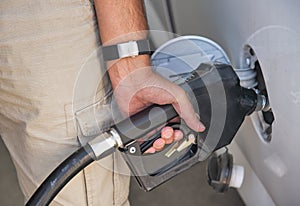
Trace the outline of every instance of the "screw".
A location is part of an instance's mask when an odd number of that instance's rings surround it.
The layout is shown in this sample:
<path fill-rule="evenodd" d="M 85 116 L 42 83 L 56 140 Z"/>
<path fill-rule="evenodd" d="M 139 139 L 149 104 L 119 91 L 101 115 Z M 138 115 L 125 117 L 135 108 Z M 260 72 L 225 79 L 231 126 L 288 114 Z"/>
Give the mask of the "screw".
<path fill-rule="evenodd" d="M 136 148 L 134 147 L 130 147 L 129 151 L 132 155 L 133 154 L 136 152 Z"/>

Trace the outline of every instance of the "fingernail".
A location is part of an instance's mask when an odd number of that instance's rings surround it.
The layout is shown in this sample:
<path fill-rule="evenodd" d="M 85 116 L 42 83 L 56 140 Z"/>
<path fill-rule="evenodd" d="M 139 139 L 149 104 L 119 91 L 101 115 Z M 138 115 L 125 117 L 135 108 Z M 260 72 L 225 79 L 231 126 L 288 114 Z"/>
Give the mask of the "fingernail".
<path fill-rule="evenodd" d="M 205 131 L 206 127 L 203 125 L 204 124 L 200 122 L 198 127 L 198 131 L 201 132 Z"/>
<path fill-rule="evenodd" d="M 154 141 L 156 142 L 153 143 L 153 147 L 154 147 L 156 151 L 159 151 L 163 149 L 165 145 L 165 140 L 161 138 L 158 139 Z"/>
<path fill-rule="evenodd" d="M 154 147 L 151 147 L 147 149 L 144 153 L 145 154 L 152 154 L 156 152 L 154 151 L 156 151 Z"/>
<path fill-rule="evenodd" d="M 168 126 L 167 126 L 163 128 L 161 132 L 161 137 L 164 139 L 166 144 L 171 144 L 173 141 L 174 131 L 172 127 Z"/>
<path fill-rule="evenodd" d="M 167 126 L 163 128 L 161 132 L 162 137 L 166 139 L 171 138 L 173 136 L 173 132 L 174 132 L 173 128 L 169 126 Z"/>
<path fill-rule="evenodd" d="M 200 122 L 198 126 L 198 130 L 199 132 L 203 132 L 206 128 L 202 122 Z M 199 114 L 195 113 L 196 118 L 200 121 L 200 117 Z"/>
<path fill-rule="evenodd" d="M 182 131 L 179 130 L 175 130 L 174 133 L 174 139 L 175 141 L 179 141 L 179 140 L 183 139 L 183 135 Z"/>

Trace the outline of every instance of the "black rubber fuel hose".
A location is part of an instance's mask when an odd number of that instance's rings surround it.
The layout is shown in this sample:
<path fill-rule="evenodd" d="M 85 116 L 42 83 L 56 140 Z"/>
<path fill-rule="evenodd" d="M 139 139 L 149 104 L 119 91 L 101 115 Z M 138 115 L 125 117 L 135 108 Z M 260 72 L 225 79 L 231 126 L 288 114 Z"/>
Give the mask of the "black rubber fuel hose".
<path fill-rule="evenodd" d="M 80 148 L 72 154 L 57 167 L 47 178 L 26 203 L 26 206 L 45 206 L 50 204 L 50 203 L 64 186 L 78 173 L 84 168 L 94 161 L 94 154 L 92 150 L 89 145 Z"/>

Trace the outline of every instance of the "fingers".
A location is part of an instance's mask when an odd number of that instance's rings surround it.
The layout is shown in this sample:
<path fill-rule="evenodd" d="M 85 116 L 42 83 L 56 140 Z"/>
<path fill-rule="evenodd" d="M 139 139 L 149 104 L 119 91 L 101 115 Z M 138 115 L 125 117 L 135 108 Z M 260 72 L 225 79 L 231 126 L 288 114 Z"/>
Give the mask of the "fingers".
<path fill-rule="evenodd" d="M 191 103 L 185 91 L 179 86 L 166 80 L 165 81 L 161 88 L 165 88 L 167 89 L 163 92 L 162 92 L 167 101 L 164 103 L 172 103 L 173 106 L 179 115 L 186 123 L 189 127 L 195 131 L 199 132 L 203 132 L 205 130 L 205 126 L 201 123 L 197 114 L 196 114 L 192 104 Z M 157 97 L 162 98 L 162 94 Z M 155 102 L 159 104 L 163 102 Z"/>
<path fill-rule="evenodd" d="M 152 154 L 156 152 L 156 150 L 153 146 L 151 147 L 144 152 L 146 154 Z"/>
<path fill-rule="evenodd" d="M 175 130 L 174 133 L 174 141 L 178 141 L 182 139 L 183 139 L 183 135 L 182 131 L 178 130 Z"/>
<path fill-rule="evenodd" d="M 161 138 L 158 139 L 154 141 L 153 146 L 146 150 L 145 153 L 146 154 L 151 154 L 162 150 L 166 144 L 171 144 L 173 141 L 174 131 L 172 127 L 167 126 L 163 128 L 161 132 Z"/>
<path fill-rule="evenodd" d="M 162 138 L 160 138 L 154 141 L 156 142 L 153 143 L 153 147 L 155 150 L 156 151 L 161 151 L 164 147 L 166 143 L 164 139 Z"/>
<path fill-rule="evenodd" d="M 193 108 L 193 107 L 184 91 L 182 90 L 176 99 L 176 103 L 173 103 L 173 106 L 182 119 L 184 119 L 186 123 L 189 127 L 195 131 L 199 132 L 203 132 L 205 130 L 205 126 L 201 123 L 198 117 Z"/>
<path fill-rule="evenodd" d="M 165 141 L 166 144 L 171 144 L 173 141 L 174 131 L 172 127 L 168 126 L 167 126 L 163 128 L 161 132 L 161 136 Z"/>
<path fill-rule="evenodd" d="M 182 139 L 183 139 L 183 135 L 182 131 L 178 130 L 173 130 L 173 128 L 169 126 L 167 126 L 163 128 L 161 132 L 161 138 L 157 139 L 153 144 L 153 146 L 146 150 L 145 153 L 146 154 L 152 154 L 156 152 L 160 151 L 164 148 L 166 144 L 170 144 L 174 141 L 178 141 Z"/>

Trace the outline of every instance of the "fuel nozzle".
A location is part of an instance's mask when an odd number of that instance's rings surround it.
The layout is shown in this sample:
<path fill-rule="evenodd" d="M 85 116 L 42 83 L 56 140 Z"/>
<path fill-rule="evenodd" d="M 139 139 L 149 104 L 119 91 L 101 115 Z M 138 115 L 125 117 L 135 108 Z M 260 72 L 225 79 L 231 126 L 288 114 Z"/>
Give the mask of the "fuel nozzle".
<path fill-rule="evenodd" d="M 164 150 L 151 155 L 144 154 L 144 145 L 152 145 L 151 141 L 159 137 L 160 133 L 159 128 L 165 125 L 169 125 L 171 120 L 179 115 L 171 105 L 153 105 L 128 118 L 116 124 L 112 128 L 118 135 L 122 143 L 120 150 L 123 154 L 126 161 L 131 170 L 144 190 L 149 191 L 174 176 L 187 169 L 197 162 L 206 160 L 213 152 L 229 145 L 246 117 L 256 111 L 264 110 L 268 110 L 268 102 L 266 97 L 256 93 L 255 90 L 241 87 L 239 80 L 231 65 L 227 64 L 212 63 L 202 63 L 193 71 L 189 73 L 183 73 L 182 78 L 179 84 L 188 94 L 195 109 L 201 115 L 201 120 L 207 128 L 203 133 L 197 133 L 188 128 L 184 124 L 178 123 L 178 128 L 183 131 L 187 141 L 190 134 L 193 134 L 194 138 L 193 142 L 186 149 L 171 153 L 175 144 L 168 147 Z M 222 173 L 222 177 L 221 182 L 226 180 L 227 187 L 232 186 L 237 187 L 241 185 L 243 177 L 243 168 L 233 165 L 232 157 L 228 152 L 222 156 L 213 159 L 215 167 L 211 167 L 211 181 L 217 188 L 217 175 L 212 172 Z M 146 140 L 147 134 L 153 134 Z M 153 132 L 157 131 L 158 136 Z M 225 190 L 224 188 L 219 191 Z"/>

